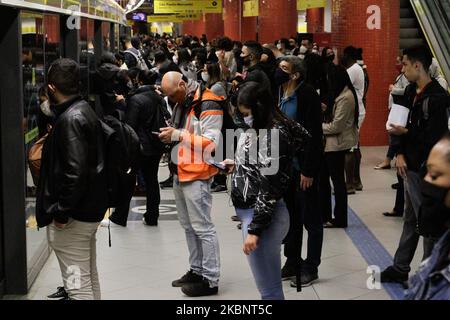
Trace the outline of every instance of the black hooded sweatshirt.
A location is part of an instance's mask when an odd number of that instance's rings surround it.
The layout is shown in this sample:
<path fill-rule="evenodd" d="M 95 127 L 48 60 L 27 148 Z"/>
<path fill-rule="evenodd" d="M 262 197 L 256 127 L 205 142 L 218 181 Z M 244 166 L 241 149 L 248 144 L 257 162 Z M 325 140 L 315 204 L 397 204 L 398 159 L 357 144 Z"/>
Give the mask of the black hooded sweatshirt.
<path fill-rule="evenodd" d="M 408 170 L 419 172 L 426 161 L 433 147 L 443 136 L 448 130 L 448 109 L 450 105 L 449 95 L 434 78 L 431 83 L 424 88 L 421 94 L 416 94 L 417 84 L 410 84 L 405 90 L 405 99 L 410 112 L 407 125 L 408 133 L 401 137 L 401 142 L 398 154 L 403 154 L 406 159 Z"/>

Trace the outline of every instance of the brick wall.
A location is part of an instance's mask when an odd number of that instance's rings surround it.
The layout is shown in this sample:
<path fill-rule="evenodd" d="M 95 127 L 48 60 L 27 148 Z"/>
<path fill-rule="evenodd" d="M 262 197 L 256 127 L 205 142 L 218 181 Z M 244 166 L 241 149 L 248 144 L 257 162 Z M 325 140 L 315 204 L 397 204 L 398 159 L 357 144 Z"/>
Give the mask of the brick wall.
<path fill-rule="evenodd" d="M 181 30 L 182 34 L 195 35 L 199 37 L 201 36 L 204 30 L 204 23 L 202 19 L 201 20 L 193 21 L 187 21 L 182 24 L 182 28 Z"/>
<path fill-rule="evenodd" d="M 332 17 L 332 45 L 337 47 L 340 52 L 348 45 L 364 48 L 364 59 L 368 69 L 370 80 L 370 85 L 367 99 L 366 112 L 366 119 L 361 132 L 361 143 L 367 146 L 384 145 L 388 142 L 385 128 L 388 112 L 387 106 L 388 96 L 388 88 L 396 75 L 395 65 L 399 44 L 399 0 L 360 0 L 356 1 L 342 0 L 333 0 Z M 367 12 L 367 8 L 372 5 L 378 5 L 381 9 L 381 30 L 368 30 L 367 25 L 367 20 L 370 16 Z"/>
<path fill-rule="evenodd" d="M 244 42 L 248 40 L 256 40 L 257 26 L 257 18 L 255 17 L 244 17 L 246 18 L 242 18 L 242 42 Z"/>
<path fill-rule="evenodd" d="M 388 85 L 392 83 L 396 73 L 395 65 L 399 44 L 399 0 L 333 0 L 331 46 L 338 48 L 340 53 L 348 44 L 363 48 L 365 62 L 368 68 L 371 83 L 367 99 L 366 112 L 366 119 L 361 132 L 361 141 L 363 145 L 384 145 L 388 142 L 385 127 L 387 116 Z M 264 43 L 272 42 L 282 37 L 287 37 L 296 34 L 298 16 L 296 12 L 296 0 L 260 0 L 259 32 L 259 42 Z M 233 39 L 239 39 L 239 5 L 238 0 L 224 1 L 224 22 L 219 15 L 206 15 L 205 19 L 195 22 L 187 22 L 183 24 L 183 33 L 199 35 L 206 33 L 209 39 L 224 34 Z M 367 25 L 367 20 L 370 16 L 367 12 L 368 6 L 377 5 L 381 10 L 381 30 L 368 30 Z M 242 41 L 256 39 L 256 18 L 242 18 Z M 323 17 L 323 9 L 310 10 L 310 22 L 316 29 Z"/>
<path fill-rule="evenodd" d="M 296 7 L 296 0 L 270 1 L 266 0 L 264 1 L 260 0 L 259 34 L 259 39 L 261 43 L 267 43 L 272 42 L 283 37 L 289 37 L 296 34 L 297 28 L 298 15 Z"/>
<path fill-rule="evenodd" d="M 233 0 L 235 1 L 223 1 L 224 5 L 224 34 L 232 39 L 239 39 L 240 35 L 239 31 L 240 11 L 239 1 Z"/>
<path fill-rule="evenodd" d="M 307 32 L 310 33 L 320 33 L 324 31 L 324 8 L 314 8 L 312 9 L 308 9 L 306 18 L 307 22 Z"/>
<path fill-rule="evenodd" d="M 221 12 L 220 14 L 205 14 L 200 20 L 194 21 L 187 21 L 182 24 L 182 34 L 194 35 L 200 38 L 202 34 L 206 34 L 207 38 L 210 40 L 218 37 L 224 35 L 224 25 L 223 20 Z"/>

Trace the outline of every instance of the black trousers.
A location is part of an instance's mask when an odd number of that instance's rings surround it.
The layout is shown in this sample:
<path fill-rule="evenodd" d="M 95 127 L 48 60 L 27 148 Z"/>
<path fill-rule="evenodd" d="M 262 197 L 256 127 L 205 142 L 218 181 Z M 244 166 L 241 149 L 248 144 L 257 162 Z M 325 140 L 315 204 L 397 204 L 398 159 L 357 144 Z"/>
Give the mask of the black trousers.
<path fill-rule="evenodd" d="M 160 153 L 159 155 L 147 156 L 142 156 L 140 162 L 141 172 L 142 172 L 146 187 L 146 212 L 144 215 L 145 221 L 157 221 L 159 216 L 160 194 L 160 188 L 158 178 L 159 164 L 162 156 Z"/>
<path fill-rule="evenodd" d="M 149 156 L 140 155 L 139 164 L 146 187 L 146 212 L 144 215 L 145 221 L 157 221 L 159 216 L 160 190 L 158 180 L 158 172 L 161 155 Z M 116 208 L 110 219 L 114 222 L 121 225 L 126 225 L 128 219 L 130 203 L 135 189 L 136 179 L 130 182 L 129 188 L 130 187 L 128 195 L 130 200 L 125 204 Z"/>
<path fill-rule="evenodd" d="M 316 176 L 312 186 L 303 192 L 300 187 L 300 172 L 294 170 L 288 191 L 284 198 L 290 215 L 290 228 L 284 242 L 284 254 L 287 259 L 286 265 L 296 265 L 300 264 L 303 272 L 317 273 L 321 262 L 321 258 L 323 239 L 323 225 L 321 213 L 319 209 L 319 180 Z M 304 226 L 308 232 L 307 247 L 307 255 L 306 260 L 302 260 L 303 230 Z"/>
<path fill-rule="evenodd" d="M 398 175 L 397 174 L 398 182 L 398 187 L 396 191 L 396 195 L 395 204 L 393 211 L 397 213 L 398 214 L 403 214 L 404 212 L 405 199 L 404 194 L 404 182 L 402 177 Z"/>
<path fill-rule="evenodd" d="M 324 160 L 321 168 L 319 185 L 320 195 L 320 200 L 322 216 L 323 221 L 326 222 L 332 221 L 332 207 L 331 192 L 330 177 L 333 184 L 335 196 L 334 222 L 337 227 L 347 227 L 348 223 L 348 200 L 345 177 L 345 157 L 347 150 L 344 151 L 332 152 L 326 152 L 324 156 Z"/>

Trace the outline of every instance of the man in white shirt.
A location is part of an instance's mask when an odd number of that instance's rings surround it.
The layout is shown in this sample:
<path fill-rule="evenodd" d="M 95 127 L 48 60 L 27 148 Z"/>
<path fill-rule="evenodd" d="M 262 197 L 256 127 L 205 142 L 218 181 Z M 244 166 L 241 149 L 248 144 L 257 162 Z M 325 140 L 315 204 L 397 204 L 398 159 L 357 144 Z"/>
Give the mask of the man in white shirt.
<path fill-rule="evenodd" d="M 357 63 L 358 57 L 358 49 L 352 46 L 350 46 L 344 49 L 344 53 L 342 59 L 342 63 L 346 68 L 356 92 L 358 99 L 359 112 L 358 127 L 360 129 L 364 121 L 366 112 L 364 103 L 363 101 L 365 89 L 365 76 L 362 67 Z M 346 172 L 347 190 L 348 194 L 353 194 L 357 191 L 362 191 L 363 187 L 360 176 L 360 172 L 361 154 L 358 141 L 358 144 L 353 148 L 350 151 L 346 156 Z"/>
<path fill-rule="evenodd" d="M 352 83 L 355 88 L 357 94 L 359 107 L 359 116 L 358 127 L 361 128 L 363 122 L 365 117 L 365 107 L 363 101 L 365 86 L 364 72 L 361 66 L 359 66 L 354 55 L 357 54 L 357 49 L 353 47 L 347 47 L 344 51 L 344 55 L 343 62 L 345 67 L 346 67 Z"/>

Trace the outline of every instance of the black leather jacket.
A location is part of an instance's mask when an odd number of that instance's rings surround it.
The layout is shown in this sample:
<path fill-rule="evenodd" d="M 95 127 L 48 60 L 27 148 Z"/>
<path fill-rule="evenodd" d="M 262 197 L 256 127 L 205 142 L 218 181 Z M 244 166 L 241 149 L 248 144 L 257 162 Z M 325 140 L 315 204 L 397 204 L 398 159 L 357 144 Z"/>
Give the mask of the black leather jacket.
<path fill-rule="evenodd" d="M 54 220 L 60 223 L 67 223 L 69 217 L 84 222 L 98 222 L 102 220 L 107 208 L 107 190 L 106 177 L 99 173 L 101 166 L 98 160 L 102 142 L 102 129 L 97 115 L 87 102 L 77 96 L 65 102 L 51 107 L 56 116 L 53 128 L 45 142 L 42 155 L 40 178 L 37 193 L 36 216 L 39 228 L 46 226 Z"/>

